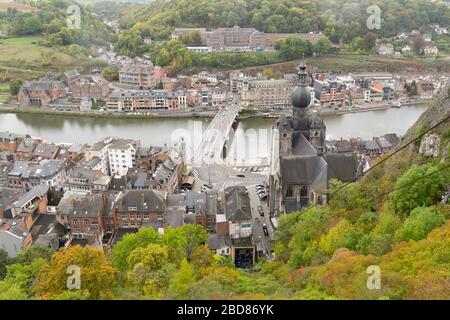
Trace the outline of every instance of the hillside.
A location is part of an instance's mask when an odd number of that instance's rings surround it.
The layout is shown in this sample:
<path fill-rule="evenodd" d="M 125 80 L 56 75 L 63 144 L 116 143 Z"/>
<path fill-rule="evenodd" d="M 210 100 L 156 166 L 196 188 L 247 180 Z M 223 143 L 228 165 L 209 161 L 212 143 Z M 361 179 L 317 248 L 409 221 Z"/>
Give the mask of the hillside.
<path fill-rule="evenodd" d="M 184 1 L 172 0 L 156 0 L 150 4 L 141 6 L 129 11 L 124 12 L 121 21 L 125 27 L 129 28 L 137 22 L 147 22 L 152 28 L 152 37 L 158 39 L 167 39 L 174 27 L 204 27 L 208 28 L 240 26 L 245 27 L 253 27 L 265 32 L 301 32 L 322 31 L 334 42 L 341 42 L 348 43 L 357 36 L 364 36 L 369 30 L 381 37 L 393 36 L 402 31 L 408 31 L 422 28 L 432 22 L 448 25 L 450 21 L 450 14 L 443 1 L 431 1 L 417 0 L 413 1 L 391 0 L 381 0 L 376 3 L 383 13 L 383 27 L 379 29 L 368 30 L 366 24 L 368 16 L 365 9 L 374 3 L 367 1 L 343 0 L 326 1 L 322 0 L 289 0 L 283 1 L 261 0 L 188 0 Z"/>

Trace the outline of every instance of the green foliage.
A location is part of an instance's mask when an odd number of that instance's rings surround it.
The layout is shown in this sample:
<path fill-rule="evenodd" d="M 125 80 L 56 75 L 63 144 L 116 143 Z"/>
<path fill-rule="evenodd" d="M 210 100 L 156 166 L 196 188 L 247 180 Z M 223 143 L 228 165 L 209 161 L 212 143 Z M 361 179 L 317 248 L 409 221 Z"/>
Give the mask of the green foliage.
<path fill-rule="evenodd" d="M 168 251 L 166 247 L 158 244 L 150 244 L 145 247 L 139 247 L 133 250 L 127 258 L 127 263 L 129 269 L 133 268 L 136 264 L 140 263 L 147 271 L 155 271 L 161 269 L 164 265 L 168 263 Z"/>
<path fill-rule="evenodd" d="M 11 280 L 2 280 L 4 281 L 0 281 L 0 300 L 25 300 L 28 298 L 25 292 L 24 291 L 18 284 Z"/>
<path fill-rule="evenodd" d="M 2 249 L 0 249 L 0 280 L 1 280 L 6 276 L 7 266 L 10 263 L 10 259 L 6 251 Z"/>
<path fill-rule="evenodd" d="M 401 241 L 418 240 L 425 238 L 428 233 L 433 229 L 443 224 L 445 220 L 444 215 L 434 208 L 430 207 L 416 207 L 410 214 L 401 227 L 395 234 L 395 240 L 399 242 Z"/>
<path fill-rule="evenodd" d="M 16 95 L 18 94 L 23 83 L 23 80 L 21 79 L 14 79 L 10 81 L 10 91 L 12 95 Z"/>
<path fill-rule="evenodd" d="M 112 36 L 102 21 L 93 15 L 84 7 L 77 3 L 70 0 L 49 0 L 47 1 L 37 1 L 37 6 L 38 10 L 29 12 L 19 12 L 16 10 L 8 10 L 5 14 L 0 13 L 0 24 L 5 21 L 9 27 L 8 34 L 18 36 L 46 34 L 46 44 L 50 46 L 64 46 L 73 44 L 77 44 L 86 47 L 96 44 L 105 44 Z M 81 29 L 71 29 L 67 28 L 67 8 L 75 3 L 80 7 L 81 21 Z"/>
<path fill-rule="evenodd" d="M 110 66 L 108 66 L 102 70 L 101 74 L 106 80 L 111 81 L 118 81 L 119 79 L 119 75 L 118 71 L 119 71 L 116 67 Z"/>
<path fill-rule="evenodd" d="M 349 210 L 361 208 L 362 209 L 370 209 L 372 206 L 371 200 L 368 199 L 361 189 L 361 185 L 358 183 L 350 183 L 344 188 L 342 190 L 343 183 L 337 180 L 330 180 L 330 187 L 329 191 L 330 195 L 329 204 L 332 210 L 344 209 Z M 338 192 L 337 192 L 340 188 L 341 190 Z"/>
<path fill-rule="evenodd" d="M 377 38 L 393 37 L 399 32 L 408 32 L 413 29 L 418 29 L 431 23 L 438 23 L 442 25 L 449 25 L 450 19 L 448 10 L 442 1 L 419 1 L 381 0 L 376 3 L 383 13 L 382 28 L 373 30 L 367 30 L 367 3 L 363 1 L 357 2 L 348 0 L 342 1 L 315 1 L 293 0 L 278 1 L 262 0 L 239 0 L 219 1 L 197 0 L 173 1 L 156 0 L 146 6 L 140 7 L 127 11 L 122 20 L 122 25 L 131 26 L 140 21 L 146 21 L 151 27 L 152 36 L 157 39 L 168 39 L 174 27 L 201 27 L 211 29 L 219 27 L 232 27 L 236 25 L 243 27 L 252 27 L 265 32 L 295 33 L 317 31 L 324 31 L 326 36 L 335 43 L 350 43 L 353 38 L 358 37 L 365 38 L 368 33 L 376 34 Z M 369 48 L 373 43 L 373 39 L 366 39 L 366 47 Z"/>
<path fill-rule="evenodd" d="M 430 174 L 440 169 L 442 166 L 429 163 L 424 165 L 414 165 L 404 174 L 398 179 L 395 188 L 398 188 L 402 186 L 408 186 L 399 189 L 390 194 L 389 200 L 392 207 L 396 212 L 403 216 L 408 216 L 413 209 L 420 206 L 429 206 L 438 202 L 443 194 L 445 185 L 447 184 L 450 178 L 450 170 L 448 169 L 442 170 L 435 174 Z"/>
<path fill-rule="evenodd" d="M 207 241 L 208 236 L 204 228 L 200 225 L 185 224 L 184 226 L 176 228 L 170 228 L 165 231 L 164 238 L 164 242 L 169 246 L 174 248 L 178 248 L 182 250 L 187 260 L 190 261 L 195 251 L 199 246 Z"/>
<path fill-rule="evenodd" d="M 158 44 L 153 50 L 155 63 L 158 65 L 167 67 L 171 72 L 177 72 L 183 69 L 188 68 L 192 66 L 192 53 L 186 49 L 182 42 L 175 40 L 171 40 L 162 44 Z"/>
<path fill-rule="evenodd" d="M 173 299 L 185 299 L 189 298 L 189 286 L 195 283 L 195 278 L 194 271 L 191 265 L 190 265 L 185 258 L 181 263 L 180 270 L 176 273 L 175 273 L 170 282 L 168 290 L 168 296 Z"/>
<path fill-rule="evenodd" d="M 90 296 L 90 294 L 88 290 L 67 290 L 62 293 L 51 297 L 50 300 L 88 300 Z"/>
<path fill-rule="evenodd" d="M 307 56 L 311 56 L 313 49 L 312 44 L 308 41 L 303 40 L 295 37 L 290 37 L 285 40 L 277 40 L 275 43 L 275 47 L 279 52 L 282 57 L 287 60 L 291 60 L 300 58 L 303 55 Z M 320 47 L 325 45 L 325 41 L 321 41 Z M 325 48 L 320 48 L 323 49 Z"/>
<path fill-rule="evenodd" d="M 157 243 L 161 242 L 161 235 L 155 231 L 151 228 L 146 228 L 137 233 L 129 234 L 125 235 L 121 241 L 115 245 L 111 253 L 111 260 L 114 266 L 121 270 L 125 270 L 128 264 L 127 259 L 131 252 L 137 248 L 141 247 L 145 247 L 152 243 Z"/>

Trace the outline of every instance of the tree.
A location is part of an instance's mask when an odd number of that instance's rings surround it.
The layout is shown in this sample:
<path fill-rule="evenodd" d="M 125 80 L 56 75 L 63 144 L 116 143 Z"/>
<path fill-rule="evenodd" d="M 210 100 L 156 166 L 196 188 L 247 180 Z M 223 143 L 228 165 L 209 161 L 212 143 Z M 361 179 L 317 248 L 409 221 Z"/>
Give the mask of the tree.
<path fill-rule="evenodd" d="M 20 89 L 23 84 L 23 80 L 21 79 L 15 79 L 11 80 L 9 85 L 10 87 L 10 91 L 12 95 L 17 95 L 19 93 Z"/>
<path fill-rule="evenodd" d="M 364 209 L 369 209 L 373 206 L 371 202 L 361 190 L 361 185 L 358 183 L 352 183 L 348 184 L 345 188 L 342 189 L 343 183 L 334 179 L 330 181 L 329 198 L 329 206 L 334 210 L 341 209 L 350 210 L 359 208 Z"/>
<path fill-rule="evenodd" d="M 152 243 L 159 243 L 161 240 L 161 235 L 152 228 L 146 228 L 141 230 L 137 233 L 125 235 L 114 247 L 111 253 L 111 260 L 114 266 L 121 270 L 126 270 L 127 266 L 128 266 L 127 259 L 132 251 L 139 247 L 145 247 Z"/>
<path fill-rule="evenodd" d="M 14 259 L 14 263 L 25 264 L 31 264 L 34 260 L 39 259 L 45 259 L 43 260 L 48 261 L 51 259 L 53 252 L 49 247 L 43 245 L 39 245 L 35 244 L 20 252 Z"/>
<path fill-rule="evenodd" d="M 170 298 L 177 299 L 189 299 L 189 289 L 191 285 L 195 283 L 195 278 L 194 271 L 191 265 L 190 265 L 185 258 L 181 263 L 180 269 L 173 277 L 170 283 L 168 290 L 168 294 Z"/>
<path fill-rule="evenodd" d="M 166 247 L 162 245 L 158 244 L 150 244 L 145 247 L 139 247 L 131 252 L 127 259 L 128 268 L 131 269 L 138 263 L 142 263 L 145 269 L 149 272 L 155 271 L 161 269 L 164 265 L 168 263 L 168 251 Z"/>
<path fill-rule="evenodd" d="M 368 32 L 364 37 L 363 39 L 364 41 L 364 46 L 367 51 L 368 51 L 374 48 L 376 43 L 377 38 L 378 38 L 376 34 L 372 32 Z"/>
<path fill-rule="evenodd" d="M 395 234 L 395 240 L 398 242 L 403 241 L 416 240 L 420 240 L 426 237 L 427 234 L 433 229 L 441 225 L 445 222 L 445 216 L 439 212 L 435 208 L 429 207 L 416 207 L 411 213 L 399 230 Z"/>
<path fill-rule="evenodd" d="M 106 80 L 111 81 L 115 81 L 119 80 L 119 71 L 116 67 L 108 66 L 102 70 L 101 74 Z"/>
<path fill-rule="evenodd" d="M 420 54 L 422 53 L 422 49 L 424 48 L 426 44 L 423 38 L 424 37 L 418 36 L 420 37 L 414 37 L 413 41 L 412 42 L 412 46 L 413 50 L 416 54 Z"/>
<path fill-rule="evenodd" d="M 330 49 L 332 45 L 331 41 L 325 36 L 323 36 L 313 45 L 314 49 L 313 49 L 316 54 L 321 55 L 325 54 L 325 53 L 329 52 Z"/>
<path fill-rule="evenodd" d="M 164 236 L 164 242 L 169 246 L 182 249 L 187 261 L 191 261 L 192 256 L 194 252 L 199 246 L 207 241 L 208 236 L 204 228 L 200 225 L 187 224 L 181 227 L 167 229 Z"/>
<path fill-rule="evenodd" d="M 395 211 L 401 215 L 407 217 L 414 208 L 421 206 L 429 206 L 439 201 L 444 193 L 444 189 L 450 178 L 450 169 L 445 169 L 433 174 L 431 173 L 438 171 L 441 167 L 441 166 L 428 163 L 420 166 L 414 165 L 398 179 L 395 188 L 398 189 L 391 193 L 389 199 L 390 204 Z M 402 186 L 406 186 L 408 187 L 398 188 Z"/>
<path fill-rule="evenodd" d="M 91 247 L 87 247 L 73 246 L 56 252 L 49 263 L 42 266 L 39 272 L 35 288 L 36 294 L 39 298 L 46 299 L 61 295 L 68 289 L 67 284 L 70 274 L 68 274 L 69 266 L 76 266 L 80 269 L 81 290 L 88 290 L 91 299 L 98 299 L 109 292 L 115 283 L 115 276 L 116 270 L 112 267 L 111 263 L 105 256 L 102 250 L 95 249 Z"/>
<path fill-rule="evenodd" d="M 4 281 L 0 281 L 0 300 L 26 300 L 27 296 L 25 292 L 21 289 L 19 285 L 10 280 L 9 281 L 3 280 Z"/>
<path fill-rule="evenodd" d="M 6 275 L 6 268 L 9 263 L 10 263 L 10 258 L 9 260 L 8 254 L 5 250 L 1 249 L 0 250 L 0 280 L 2 280 Z"/>

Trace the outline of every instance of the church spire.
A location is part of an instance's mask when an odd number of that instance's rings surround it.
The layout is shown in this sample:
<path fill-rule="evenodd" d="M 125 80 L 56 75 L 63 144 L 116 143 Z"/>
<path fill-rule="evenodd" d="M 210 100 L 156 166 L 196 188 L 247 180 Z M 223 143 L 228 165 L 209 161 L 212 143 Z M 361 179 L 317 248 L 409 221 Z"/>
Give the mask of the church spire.
<path fill-rule="evenodd" d="M 304 54 L 303 55 L 299 67 L 298 75 L 299 81 L 298 85 L 295 88 L 292 94 L 292 101 L 294 109 L 294 115 L 303 116 L 304 114 L 304 109 L 308 107 L 311 101 L 311 97 L 309 91 L 306 87 L 307 86 L 306 81 L 308 74 L 306 70 L 307 68 L 305 63 Z"/>
<path fill-rule="evenodd" d="M 305 81 L 307 77 L 307 73 L 306 69 L 307 69 L 305 62 L 304 55 L 303 53 L 302 58 L 299 67 L 298 76 L 300 81 L 299 84 L 301 85 L 305 85 Z"/>

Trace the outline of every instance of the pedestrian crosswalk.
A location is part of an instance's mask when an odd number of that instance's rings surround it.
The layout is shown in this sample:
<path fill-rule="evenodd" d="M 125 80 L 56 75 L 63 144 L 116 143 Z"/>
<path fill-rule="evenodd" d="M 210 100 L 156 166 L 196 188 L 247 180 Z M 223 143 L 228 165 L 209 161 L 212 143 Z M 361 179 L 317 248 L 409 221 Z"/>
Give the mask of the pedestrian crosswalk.
<path fill-rule="evenodd" d="M 192 173 L 194 177 L 195 180 L 198 181 L 200 180 L 198 173 L 199 172 L 195 169 L 193 169 Z"/>

